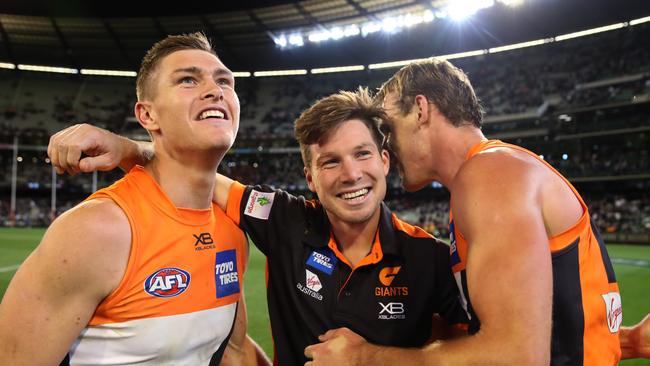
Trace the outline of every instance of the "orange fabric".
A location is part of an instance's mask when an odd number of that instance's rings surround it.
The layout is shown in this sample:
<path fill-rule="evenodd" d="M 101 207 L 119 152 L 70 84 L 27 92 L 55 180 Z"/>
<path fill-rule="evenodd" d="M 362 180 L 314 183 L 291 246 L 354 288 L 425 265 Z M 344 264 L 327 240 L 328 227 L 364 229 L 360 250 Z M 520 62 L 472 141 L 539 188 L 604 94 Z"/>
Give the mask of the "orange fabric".
<path fill-rule="evenodd" d="M 214 308 L 238 301 L 243 287 L 243 275 L 246 263 L 246 239 L 242 232 L 216 204 L 210 209 L 201 210 L 177 208 L 142 167 L 136 167 L 122 179 L 111 186 L 94 193 L 87 199 L 110 198 L 120 206 L 127 216 L 131 225 L 132 237 L 131 249 L 125 273 L 118 287 L 100 303 L 88 325 L 106 324 L 138 319 L 187 313 Z M 173 298 L 157 297 L 145 292 L 144 284 L 148 277 L 163 268 L 179 268 L 191 274 L 186 290 Z M 239 292 L 218 298 L 215 269 L 215 254 L 227 251 L 235 251 Z"/>
<path fill-rule="evenodd" d="M 579 237 L 579 264 L 580 282 L 582 294 L 582 305 L 584 317 L 584 365 L 612 365 L 617 364 L 621 354 L 618 333 L 610 333 L 607 323 L 607 310 L 602 295 L 612 292 L 619 292 L 618 284 L 607 282 L 607 275 L 598 241 L 592 229 L 589 213 L 586 205 L 577 191 L 570 182 L 548 163 L 532 152 L 521 147 L 496 140 L 484 140 L 472 147 L 466 156 L 467 160 L 479 153 L 492 148 L 508 148 L 523 152 L 528 154 L 544 164 L 556 174 L 571 188 L 583 209 L 583 214 L 575 224 L 564 232 L 549 238 L 549 251 L 553 253 L 563 249 L 570 245 Z M 465 270 L 468 244 L 460 231 L 456 229 L 454 233 L 457 252 L 460 258 L 460 262 L 453 265 L 453 272 Z M 453 216 L 450 211 L 450 222 L 453 222 Z"/>

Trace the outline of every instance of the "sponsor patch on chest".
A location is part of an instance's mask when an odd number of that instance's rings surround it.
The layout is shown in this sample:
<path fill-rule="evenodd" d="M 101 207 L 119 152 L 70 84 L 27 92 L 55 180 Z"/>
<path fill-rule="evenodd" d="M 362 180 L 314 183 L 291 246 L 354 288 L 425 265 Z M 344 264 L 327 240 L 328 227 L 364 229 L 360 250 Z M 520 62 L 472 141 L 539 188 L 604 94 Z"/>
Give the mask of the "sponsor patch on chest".
<path fill-rule="evenodd" d="M 307 265 L 324 273 L 328 275 L 331 275 L 336 264 L 337 264 L 338 260 L 335 255 L 331 250 L 327 248 L 323 248 L 311 252 L 306 262 Z"/>
<path fill-rule="evenodd" d="M 610 292 L 605 294 L 601 295 L 605 303 L 606 307 L 606 314 L 607 324 L 609 329 L 612 334 L 618 332 L 622 322 L 622 304 L 620 294 L 617 292 Z"/>
<path fill-rule="evenodd" d="M 191 277 L 188 272 L 178 268 L 172 267 L 160 269 L 150 275 L 144 282 L 144 289 L 149 295 L 164 298 L 168 298 L 177 296 L 186 291 L 189 286 Z"/>
<path fill-rule="evenodd" d="M 252 190 L 247 202 L 244 210 L 244 214 L 253 217 L 260 219 L 267 220 L 269 216 L 272 207 L 275 194 L 274 192 L 269 193 Z"/>
<path fill-rule="evenodd" d="M 322 284 L 318 275 L 306 269 L 305 272 L 305 285 L 303 285 L 299 282 L 296 286 L 298 290 L 307 295 L 319 301 L 323 301 L 323 296 L 318 292 L 323 288 Z"/>
<path fill-rule="evenodd" d="M 232 250 L 221 251 L 216 253 L 215 270 L 216 296 L 218 298 L 222 298 L 240 292 L 239 280 L 237 268 L 237 261 L 236 250 L 232 249 Z"/>

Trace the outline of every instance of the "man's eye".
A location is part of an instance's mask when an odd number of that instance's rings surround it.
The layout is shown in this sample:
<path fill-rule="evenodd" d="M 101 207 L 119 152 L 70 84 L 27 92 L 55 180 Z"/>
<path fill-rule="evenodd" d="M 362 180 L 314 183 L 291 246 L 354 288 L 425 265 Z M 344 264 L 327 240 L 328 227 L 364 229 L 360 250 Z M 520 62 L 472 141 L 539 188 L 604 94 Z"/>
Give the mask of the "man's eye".
<path fill-rule="evenodd" d="M 192 77 L 184 77 L 179 80 L 179 84 L 191 84 L 193 85 L 197 83 L 196 79 Z"/>
<path fill-rule="evenodd" d="M 337 162 L 336 160 L 330 160 L 323 162 L 321 165 L 322 168 L 325 169 L 332 168 L 336 166 Z"/>
<path fill-rule="evenodd" d="M 217 80 L 217 83 L 220 85 L 224 85 L 228 86 L 232 85 L 232 81 L 229 79 L 225 78 L 221 78 Z"/>

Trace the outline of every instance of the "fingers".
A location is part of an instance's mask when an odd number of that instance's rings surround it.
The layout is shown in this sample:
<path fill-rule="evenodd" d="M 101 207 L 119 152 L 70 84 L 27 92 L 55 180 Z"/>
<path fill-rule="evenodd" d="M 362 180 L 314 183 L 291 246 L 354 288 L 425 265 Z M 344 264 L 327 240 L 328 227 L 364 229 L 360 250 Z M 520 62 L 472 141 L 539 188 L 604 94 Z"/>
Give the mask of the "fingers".
<path fill-rule="evenodd" d="M 60 131 L 51 137 L 48 147 L 48 154 L 54 166 L 59 174 L 66 172 L 72 175 L 82 172 L 89 172 L 93 170 L 92 168 L 98 165 L 101 166 L 105 165 L 105 161 L 101 159 L 97 161 L 90 160 L 81 165 L 80 160 L 83 152 L 88 154 L 97 148 L 97 134 L 100 130 L 87 124 L 78 124 Z"/>
<path fill-rule="evenodd" d="M 308 359 L 313 359 L 313 357 L 314 351 L 317 345 L 310 345 L 305 348 L 304 353 L 305 357 L 310 358 Z"/>
<path fill-rule="evenodd" d="M 346 327 L 341 327 L 343 328 L 331 329 L 327 331 L 327 332 L 322 335 L 321 335 L 317 338 L 322 342 L 326 342 L 324 341 L 330 340 L 338 336 L 343 335 L 347 333 L 353 333 L 350 329 Z"/>
<path fill-rule="evenodd" d="M 114 165 L 110 156 L 106 154 L 93 157 L 85 157 L 78 161 L 78 167 L 80 172 L 89 173 L 95 171 L 108 171 L 113 169 Z"/>

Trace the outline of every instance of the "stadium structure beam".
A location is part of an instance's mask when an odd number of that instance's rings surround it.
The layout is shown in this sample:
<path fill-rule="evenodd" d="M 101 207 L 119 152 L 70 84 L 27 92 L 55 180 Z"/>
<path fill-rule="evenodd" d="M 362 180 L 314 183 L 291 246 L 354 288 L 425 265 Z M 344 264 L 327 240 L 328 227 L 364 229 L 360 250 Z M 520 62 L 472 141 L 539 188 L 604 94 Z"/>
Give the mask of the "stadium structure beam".
<path fill-rule="evenodd" d="M 137 67 L 137 64 L 132 61 L 128 55 L 126 49 L 113 29 L 106 18 L 103 18 L 102 21 L 103 24 L 108 33 L 116 44 L 122 56 L 128 65 L 132 67 Z"/>
<path fill-rule="evenodd" d="M 308 20 L 310 24 L 310 26 L 314 27 L 325 28 L 322 23 L 321 23 L 308 12 L 299 2 L 297 2 L 293 3 L 293 5 L 298 11 L 298 12 Z"/>
<path fill-rule="evenodd" d="M 154 25 L 159 34 L 159 38 L 161 39 L 167 36 L 168 34 L 164 27 L 160 22 L 157 17 L 153 17 L 151 18 Z"/>
<path fill-rule="evenodd" d="M 372 20 L 376 21 L 380 21 L 380 19 L 375 15 L 359 5 L 355 0 L 346 0 L 346 2 L 362 15 Z M 381 9 L 384 10 L 391 10 L 397 8 L 403 7 L 403 4 L 399 4 L 401 5 L 389 7 L 385 9 Z M 345 19 L 346 18 L 341 18 L 341 19 Z"/>
<path fill-rule="evenodd" d="M 18 64 L 18 63 L 13 54 L 13 50 L 11 44 L 8 34 L 5 29 L 3 25 L 1 19 L 0 21 L 0 35 L 2 36 L 3 42 L 9 58 L 8 62 L 9 61 L 14 64 Z"/>
<path fill-rule="evenodd" d="M 252 10 L 246 10 L 246 14 L 252 19 L 255 24 L 269 35 L 271 39 L 274 37 L 274 31 L 272 30 L 261 21 Z"/>
<path fill-rule="evenodd" d="M 237 65 L 241 65 L 241 67 L 250 68 L 249 64 L 242 62 L 241 58 L 237 56 L 233 50 L 232 45 L 218 30 L 214 28 L 205 15 L 199 15 L 200 20 L 209 33 L 209 35 L 215 38 L 219 44 L 218 48 L 218 52 L 224 51 L 228 57 L 234 61 Z"/>
<path fill-rule="evenodd" d="M 75 58 L 74 53 L 72 49 L 69 45 L 65 37 L 61 31 L 59 26 L 54 17 L 49 17 L 54 30 L 61 43 L 63 46 L 66 56 L 71 63 L 74 68 L 79 69 L 82 67 Z"/>

